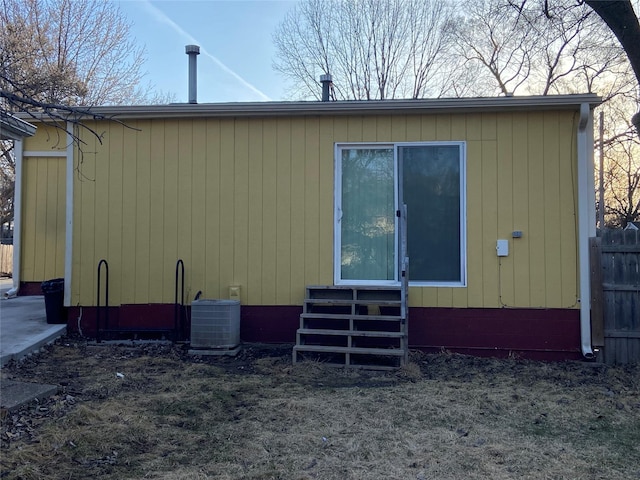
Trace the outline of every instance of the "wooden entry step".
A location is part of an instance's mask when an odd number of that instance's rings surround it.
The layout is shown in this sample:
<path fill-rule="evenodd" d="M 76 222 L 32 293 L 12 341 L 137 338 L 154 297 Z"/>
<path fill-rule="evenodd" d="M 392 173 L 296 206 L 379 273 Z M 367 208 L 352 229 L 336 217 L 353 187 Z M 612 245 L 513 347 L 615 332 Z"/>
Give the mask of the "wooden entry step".
<path fill-rule="evenodd" d="M 341 286 L 308 286 L 296 338 L 296 344 L 293 350 L 293 363 L 308 359 L 320 360 L 330 365 L 377 369 L 390 369 L 397 368 L 405 364 L 408 357 L 407 323 L 401 312 L 406 312 L 401 287 Z"/>
<path fill-rule="evenodd" d="M 386 321 L 391 322 L 403 319 L 400 315 L 381 315 L 369 314 L 355 315 L 335 313 L 304 313 L 299 317 L 304 320 L 324 319 L 329 320 L 333 319 L 338 320 L 351 319 L 360 320 L 365 319 L 369 321 Z"/>
<path fill-rule="evenodd" d="M 308 335 L 331 336 L 331 335 L 338 336 L 365 337 L 399 338 L 400 338 L 405 334 L 402 332 L 374 331 L 344 330 L 315 329 L 301 328 L 297 330 L 297 335 Z"/>

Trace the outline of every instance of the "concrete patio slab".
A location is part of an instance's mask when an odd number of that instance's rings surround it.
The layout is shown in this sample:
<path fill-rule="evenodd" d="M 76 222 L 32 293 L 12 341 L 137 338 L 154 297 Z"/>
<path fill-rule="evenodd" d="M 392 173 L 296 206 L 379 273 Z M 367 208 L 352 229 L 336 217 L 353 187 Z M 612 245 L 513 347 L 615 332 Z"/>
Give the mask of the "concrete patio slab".
<path fill-rule="evenodd" d="M 12 360 L 19 360 L 32 353 L 36 352 L 45 345 L 53 341 L 66 333 L 66 324 L 47 324 L 44 301 L 44 296 L 27 296 L 26 297 L 0 298 L 0 367 L 5 365 Z"/>

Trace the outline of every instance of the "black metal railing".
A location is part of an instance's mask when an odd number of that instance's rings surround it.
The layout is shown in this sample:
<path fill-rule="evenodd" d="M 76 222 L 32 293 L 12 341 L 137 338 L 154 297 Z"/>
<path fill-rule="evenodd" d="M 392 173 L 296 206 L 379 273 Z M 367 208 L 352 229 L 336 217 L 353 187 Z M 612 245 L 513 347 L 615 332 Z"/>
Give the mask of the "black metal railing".
<path fill-rule="evenodd" d="M 174 316 L 174 326 L 173 341 L 178 340 L 178 337 L 183 335 L 185 329 L 184 326 L 184 287 L 185 269 L 183 260 L 179 259 L 176 264 L 175 275 Z M 179 285 L 180 287 L 180 302 L 178 302 L 179 298 L 178 299 Z"/>
<path fill-rule="evenodd" d="M 99 344 L 101 340 L 102 324 L 101 326 L 102 310 L 104 308 L 105 316 L 105 325 L 108 329 L 109 323 L 109 273 L 108 264 L 105 259 L 101 259 L 98 264 L 97 273 L 97 298 L 96 305 L 97 309 L 96 314 L 96 340 Z M 104 307 L 101 304 L 101 280 L 102 276 L 101 273 L 103 266 L 105 270 L 105 281 L 106 285 L 104 298 L 105 302 Z"/>

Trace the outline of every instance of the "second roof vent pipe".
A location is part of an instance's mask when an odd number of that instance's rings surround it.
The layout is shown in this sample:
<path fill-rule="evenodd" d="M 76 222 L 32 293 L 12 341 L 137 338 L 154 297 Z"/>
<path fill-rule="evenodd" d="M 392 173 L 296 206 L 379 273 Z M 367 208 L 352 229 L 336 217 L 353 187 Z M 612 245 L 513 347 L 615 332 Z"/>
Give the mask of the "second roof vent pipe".
<path fill-rule="evenodd" d="M 330 87 L 332 83 L 332 76 L 329 74 L 324 74 L 320 76 L 320 81 L 322 85 L 322 101 L 327 103 L 330 99 Z"/>
<path fill-rule="evenodd" d="M 186 45 L 185 50 L 186 53 L 189 57 L 189 75 L 188 82 L 189 80 L 188 101 L 191 104 L 197 104 L 197 57 L 200 53 L 200 47 L 196 45 Z"/>

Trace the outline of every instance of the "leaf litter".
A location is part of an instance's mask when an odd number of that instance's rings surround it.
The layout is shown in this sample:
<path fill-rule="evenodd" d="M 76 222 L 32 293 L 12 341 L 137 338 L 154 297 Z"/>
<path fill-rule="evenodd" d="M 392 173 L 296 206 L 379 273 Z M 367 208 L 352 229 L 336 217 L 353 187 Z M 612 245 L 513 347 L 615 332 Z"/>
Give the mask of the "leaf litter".
<path fill-rule="evenodd" d="M 614 367 L 579 362 L 545 363 L 511 359 L 487 359 L 444 353 L 433 355 L 412 352 L 410 364 L 394 372 L 336 369 L 314 361 L 291 364 L 291 346 L 245 345 L 237 358 L 188 356 L 186 346 L 162 344 L 92 346 L 79 338 L 65 337 L 41 353 L 1 369 L 2 375 L 10 379 L 59 385 L 59 394 L 6 415 L 2 420 L 0 470 L 1 479 L 60 479 L 97 477 L 108 479 L 379 479 L 384 478 L 437 479 L 568 479 L 581 478 L 640 479 L 640 366 Z"/>

